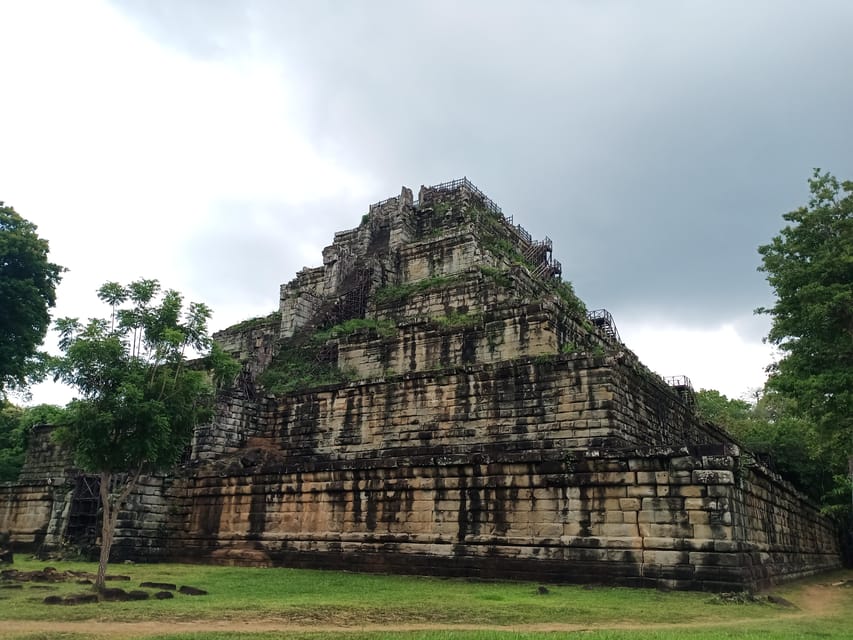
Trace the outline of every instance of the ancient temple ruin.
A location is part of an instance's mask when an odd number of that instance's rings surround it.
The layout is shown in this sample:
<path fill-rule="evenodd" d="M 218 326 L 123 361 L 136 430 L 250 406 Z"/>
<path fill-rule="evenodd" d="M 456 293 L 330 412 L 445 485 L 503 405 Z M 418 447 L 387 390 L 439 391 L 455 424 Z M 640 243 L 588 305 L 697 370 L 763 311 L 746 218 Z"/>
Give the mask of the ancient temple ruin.
<path fill-rule="evenodd" d="M 319 267 L 304 269 L 281 288 L 278 312 L 236 325 L 214 337 L 244 365 L 238 380 L 219 394 L 215 421 L 197 430 L 185 461 L 169 475 L 146 477 L 122 516 L 114 549 L 117 556 L 136 559 L 239 563 L 721 590 L 748 588 L 839 566 L 837 532 L 812 503 L 741 449 L 725 431 L 696 417 L 687 379 L 664 380 L 648 370 L 620 340 L 614 321 L 605 310 L 587 311 L 564 281 L 550 239 L 535 240 L 467 179 L 421 188 L 416 201 L 411 190 L 371 206 L 357 228 L 336 234 Z M 46 438 L 37 438 L 20 483 L 0 489 L 0 528 L 11 529 L 19 545 L 54 545 L 86 535 L 92 524 L 91 488 Z"/>

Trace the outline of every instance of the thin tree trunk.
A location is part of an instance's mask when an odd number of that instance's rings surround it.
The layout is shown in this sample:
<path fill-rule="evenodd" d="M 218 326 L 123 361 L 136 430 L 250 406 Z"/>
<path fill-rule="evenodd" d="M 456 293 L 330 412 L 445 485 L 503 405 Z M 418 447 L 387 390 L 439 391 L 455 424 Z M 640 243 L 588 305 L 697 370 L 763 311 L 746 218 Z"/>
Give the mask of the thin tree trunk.
<path fill-rule="evenodd" d="M 100 473 L 100 493 L 102 509 L 102 519 L 101 546 L 99 558 L 99 563 L 95 586 L 96 590 L 102 590 L 105 585 L 105 581 L 106 571 L 110 553 L 114 528 L 113 521 L 113 512 L 118 510 L 113 508 L 110 499 L 110 491 L 109 487 L 112 475 L 109 471 Z"/>
<path fill-rule="evenodd" d="M 135 486 L 141 473 L 141 464 L 127 480 L 125 485 L 115 497 L 110 495 L 110 486 L 113 476 L 112 472 L 100 472 L 100 493 L 103 512 L 102 521 L 101 544 L 98 571 L 95 583 L 96 590 L 102 590 L 105 586 L 106 571 L 117 524 L 119 513 L 126 499 Z"/>

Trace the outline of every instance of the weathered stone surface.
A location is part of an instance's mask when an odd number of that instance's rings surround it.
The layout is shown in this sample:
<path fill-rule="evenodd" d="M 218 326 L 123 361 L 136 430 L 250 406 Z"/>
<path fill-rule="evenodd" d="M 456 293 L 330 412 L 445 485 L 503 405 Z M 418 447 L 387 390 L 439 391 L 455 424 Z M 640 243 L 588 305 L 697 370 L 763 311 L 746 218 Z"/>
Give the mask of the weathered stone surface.
<path fill-rule="evenodd" d="M 166 477 L 143 477 L 121 514 L 114 550 L 117 557 L 384 571 L 735 591 L 839 566 L 838 544 L 831 524 L 794 489 L 763 468 L 749 465 L 725 431 L 699 420 L 683 397 L 650 371 L 602 325 L 587 319 L 557 280 L 561 266 L 551 259 L 550 241 L 536 242 L 467 181 L 422 188 L 416 202 L 411 191 L 372 206 L 358 228 L 336 234 L 319 267 L 304 269 L 280 290 L 280 310 L 268 317 L 242 323 L 215 335 L 224 349 L 242 361 L 243 371 L 233 387 L 219 393 L 214 422 L 196 429 L 188 461 Z M 20 548 L 59 545 L 76 475 L 43 430 L 36 433 L 20 483 L 0 488 L 0 530 L 9 529 Z M 278 396 L 260 384 L 285 355 L 310 344 L 310 362 L 334 368 L 346 382 L 307 385 Z"/>

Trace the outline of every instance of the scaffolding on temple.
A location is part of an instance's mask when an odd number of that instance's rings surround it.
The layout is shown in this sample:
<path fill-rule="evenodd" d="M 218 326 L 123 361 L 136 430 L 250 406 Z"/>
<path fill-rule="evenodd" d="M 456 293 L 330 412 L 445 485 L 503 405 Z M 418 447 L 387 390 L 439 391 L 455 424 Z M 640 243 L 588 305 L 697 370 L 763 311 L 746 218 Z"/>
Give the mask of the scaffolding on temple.
<path fill-rule="evenodd" d="M 587 312 L 587 317 L 594 327 L 604 336 L 610 340 L 616 342 L 622 342 L 612 316 L 606 309 L 598 309 Z"/>
<path fill-rule="evenodd" d="M 694 389 L 690 380 L 687 376 L 683 375 L 666 377 L 665 376 L 664 380 L 668 386 L 672 388 L 690 408 L 696 408 L 696 398 Z"/>

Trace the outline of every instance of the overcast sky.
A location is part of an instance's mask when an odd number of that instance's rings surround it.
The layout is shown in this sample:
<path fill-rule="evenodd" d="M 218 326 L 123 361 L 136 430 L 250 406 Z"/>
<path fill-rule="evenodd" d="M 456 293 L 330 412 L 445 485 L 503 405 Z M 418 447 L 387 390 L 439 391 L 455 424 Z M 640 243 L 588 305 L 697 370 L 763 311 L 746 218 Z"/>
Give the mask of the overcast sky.
<path fill-rule="evenodd" d="M 39 233 L 50 241 L 53 260 L 67 267 L 55 315 L 101 315 L 94 291 L 103 281 L 153 277 L 214 308 L 213 330 L 276 309 L 279 287 L 304 266 L 317 266 L 335 231 L 356 226 L 371 203 L 413 188 L 466 175 L 536 237 L 551 236 L 565 275 L 590 308 L 609 308 L 626 344 L 662 375 L 687 374 L 697 387 L 716 388 L 735 398 L 761 384 L 772 352 L 760 342 L 769 325 L 751 311 L 772 301 L 755 249 L 780 230 L 783 214 L 807 201 L 807 180 L 814 166 L 853 178 L 853 81 L 853 2 L 720 1 L 380 2 L 161 0 L 0 0 L 0 198 L 39 226 Z M 43 384 L 33 400 L 65 402 L 69 395 Z"/>

